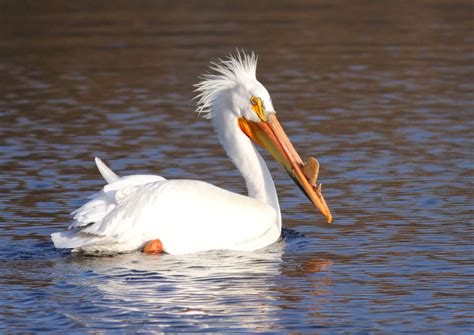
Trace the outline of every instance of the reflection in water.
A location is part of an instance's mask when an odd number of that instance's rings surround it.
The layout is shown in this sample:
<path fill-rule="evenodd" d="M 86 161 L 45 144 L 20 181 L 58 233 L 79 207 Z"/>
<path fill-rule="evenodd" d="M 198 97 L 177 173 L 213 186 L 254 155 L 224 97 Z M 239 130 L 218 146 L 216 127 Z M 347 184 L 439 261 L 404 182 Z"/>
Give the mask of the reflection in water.
<path fill-rule="evenodd" d="M 221 317 L 234 314 L 233 320 L 234 326 L 239 325 L 245 329 L 259 328 L 254 323 L 254 316 L 258 315 L 262 323 L 268 325 L 275 322 L 275 310 L 279 307 L 271 303 L 272 291 L 276 283 L 270 280 L 279 275 L 282 250 L 282 245 L 266 252 L 260 252 L 251 256 L 245 254 L 213 253 L 204 255 L 200 254 L 178 257 L 168 255 L 161 257 L 144 257 L 147 259 L 137 262 L 129 262 L 112 265 L 99 260 L 92 265 L 93 271 L 104 279 L 94 283 L 99 291 L 113 301 L 121 300 L 128 310 L 142 310 L 172 313 L 171 318 L 179 319 L 185 314 L 189 323 L 198 322 L 188 318 L 192 316 Z M 199 327 L 209 327 L 208 320 Z M 229 305 L 235 307 L 234 311 L 224 307 Z"/>
<path fill-rule="evenodd" d="M 188 255 L 170 255 L 152 256 L 136 253 L 109 257 L 87 257 L 80 255 L 71 255 L 66 261 L 66 267 L 76 269 L 73 273 L 64 273 L 65 263 L 57 263 L 52 273 L 60 282 L 67 282 L 67 286 L 56 285 L 54 289 L 61 305 L 69 303 L 60 300 L 65 296 L 70 299 L 70 291 L 77 292 L 71 304 L 59 312 L 68 319 L 74 317 L 78 321 L 89 327 L 99 326 L 94 321 L 87 318 L 78 320 L 74 309 L 95 309 L 99 320 L 112 318 L 124 314 L 138 315 L 127 325 L 145 323 L 152 329 L 166 328 L 173 325 L 181 330 L 206 329 L 212 331 L 223 317 L 227 330 L 266 330 L 279 328 L 282 310 L 292 308 L 281 302 L 300 300 L 305 305 L 307 298 L 297 293 L 306 289 L 313 295 L 328 294 L 331 280 L 325 277 L 312 280 L 308 287 L 292 287 L 293 281 L 279 281 L 283 273 L 299 278 L 320 272 L 324 273 L 333 262 L 325 260 L 313 260 L 298 264 L 291 264 L 291 268 L 287 269 L 283 259 L 285 243 L 282 241 L 256 253 L 245 253 L 222 251 Z M 81 301 L 83 293 L 87 293 L 90 305 L 84 304 L 77 305 L 77 300 Z M 86 276 L 74 277 L 77 269 L 84 269 Z M 120 328 L 124 324 L 118 323 L 110 326 Z M 309 311 L 313 308 L 308 304 Z"/>

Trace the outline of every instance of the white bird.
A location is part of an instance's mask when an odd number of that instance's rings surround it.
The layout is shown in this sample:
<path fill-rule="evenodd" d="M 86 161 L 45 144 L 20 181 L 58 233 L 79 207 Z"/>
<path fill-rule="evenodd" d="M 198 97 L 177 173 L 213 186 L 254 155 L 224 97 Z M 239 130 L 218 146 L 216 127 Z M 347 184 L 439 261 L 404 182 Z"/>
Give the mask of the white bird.
<path fill-rule="evenodd" d="M 239 170 L 245 180 L 248 192 L 247 196 L 231 192 L 206 182 L 194 180 L 170 180 L 154 175 L 133 175 L 120 178 L 98 158 L 94 161 L 107 184 L 84 205 L 72 213 L 74 220 L 68 231 L 51 234 L 55 248 L 66 248 L 87 253 L 107 254 L 129 252 L 145 248 L 158 241 L 166 253 L 180 254 L 219 249 L 242 251 L 253 251 L 272 244 L 280 238 L 282 225 L 281 214 L 275 185 L 266 164 L 258 152 L 253 142 L 265 147 L 286 170 L 299 187 L 331 223 L 332 217 L 325 201 L 315 183 L 317 168 L 305 170 L 305 166 L 291 144 L 277 119 L 269 93 L 256 77 L 257 55 L 238 53 L 211 65 L 213 73 L 204 75 L 197 86 L 198 112 L 211 119 L 219 140 L 231 160 Z"/>

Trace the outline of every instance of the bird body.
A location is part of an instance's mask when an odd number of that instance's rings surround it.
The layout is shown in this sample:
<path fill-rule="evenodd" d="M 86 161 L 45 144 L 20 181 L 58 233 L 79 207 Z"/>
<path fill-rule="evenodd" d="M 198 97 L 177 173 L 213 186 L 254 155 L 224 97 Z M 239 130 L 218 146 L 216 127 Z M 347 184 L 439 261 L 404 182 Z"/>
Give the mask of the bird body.
<path fill-rule="evenodd" d="M 239 53 L 213 65 L 212 69 L 217 73 L 205 75 L 202 82 L 197 85 L 198 97 L 198 111 L 211 119 L 218 138 L 230 158 L 242 174 L 248 190 L 247 196 L 231 192 L 206 182 L 193 180 L 168 180 L 160 176 L 148 175 L 136 175 L 119 177 L 96 157 L 96 164 L 107 184 L 86 203 L 73 213 L 74 220 L 68 231 L 51 234 L 56 248 L 65 248 L 88 253 L 108 254 L 134 251 L 144 247 L 149 241 L 159 239 L 165 252 L 179 254 L 219 249 L 250 251 L 262 248 L 278 240 L 282 226 L 280 208 L 274 183 L 266 164 L 253 143 L 263 145 L 279 161 L 312 201 L 330 221 L 331 217 L 324 200 L 309 183 L 304 171 L 302 162 L 278 123 L 268 91 L 256 79 L 256 56 Z"/>
<path fill-rule="evenodd" d="M 280 232 L 276 224 L 277 212 L 271 207 L 252 198 L 228 191 L 203 181 L 193 180 L 167 180 L 159 176 L 141 175 L 125 176 L 112 183 L 107 185 L 83 206 L 73 213 L 75 221 L 71 226 L 72 230 L 53 234 L 53 240 L 58 248 L 64 247 L 78 249 L 87 253 L 116 253 L 133 251 L 142 248 L 147 241 L 161 239 L 167 253 L 180 254 L 213 249 L 225 249 L 245 251 L 258 249 L 272 243 L 278 239 Z"/>

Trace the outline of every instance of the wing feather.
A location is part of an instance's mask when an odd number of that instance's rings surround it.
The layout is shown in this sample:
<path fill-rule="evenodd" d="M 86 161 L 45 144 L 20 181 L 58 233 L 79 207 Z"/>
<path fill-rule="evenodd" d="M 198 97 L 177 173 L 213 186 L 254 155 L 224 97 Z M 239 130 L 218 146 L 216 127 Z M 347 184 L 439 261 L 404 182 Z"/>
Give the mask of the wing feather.
<path fill-rule="evenodd" d="M 111 249 L 118 249 L 123 252 L 136 250 L 152 239 L 160 239 L 163 243 L 165 251 L 176 254 L 215 249 L 254 250 L 274 242 L 280 236 L 276 223 L 278 214 L 272 207 L 249 197 L 227 191 L 204 182 L 192 180 L 167 180 L 158 176 L 131 176 L 122 178 L 106 186 L 84 205 L 74 212 L 74 222 L 70 227 L 76 234 L 57 235 L 53 240 L 58 247 L 68 247 L 88 251 L 105 250 L 108 243 Z"/>
<path fill-rule="evenodd" d="M 95 158 L 95 162 L 98 169 L 105 181 L 110 184 L 111 183 L 118 181 L 120 179 L 118 175 L 117 175 L 108 167 L 104 164 L 100 158 L 96 157 Z"/>

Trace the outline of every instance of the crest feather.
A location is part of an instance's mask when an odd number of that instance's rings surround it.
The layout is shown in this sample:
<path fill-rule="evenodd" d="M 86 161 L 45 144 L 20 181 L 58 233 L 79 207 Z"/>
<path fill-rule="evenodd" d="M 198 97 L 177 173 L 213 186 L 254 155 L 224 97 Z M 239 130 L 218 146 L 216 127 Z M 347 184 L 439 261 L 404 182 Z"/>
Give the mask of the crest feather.
<path fill-rule="evenodd" d="M 217 62 L 211 62 L 209 67 L 211 71 L 201 76 L 202 81 L 195 85 L 197 94 L 195 98 L 197 101 L 196 113 L 203 114 L 203 118 L 211 118 L 211 106 L 218 93 L 224 90 L 235 86 L 241 84 L 243 80 L 250 78 L 256 79 L 256 70 L 258 57 L 254 52 L 248 53 L 237 50 L 235 55 L 229 54 L 227 58 L 218 60 Z"/>

